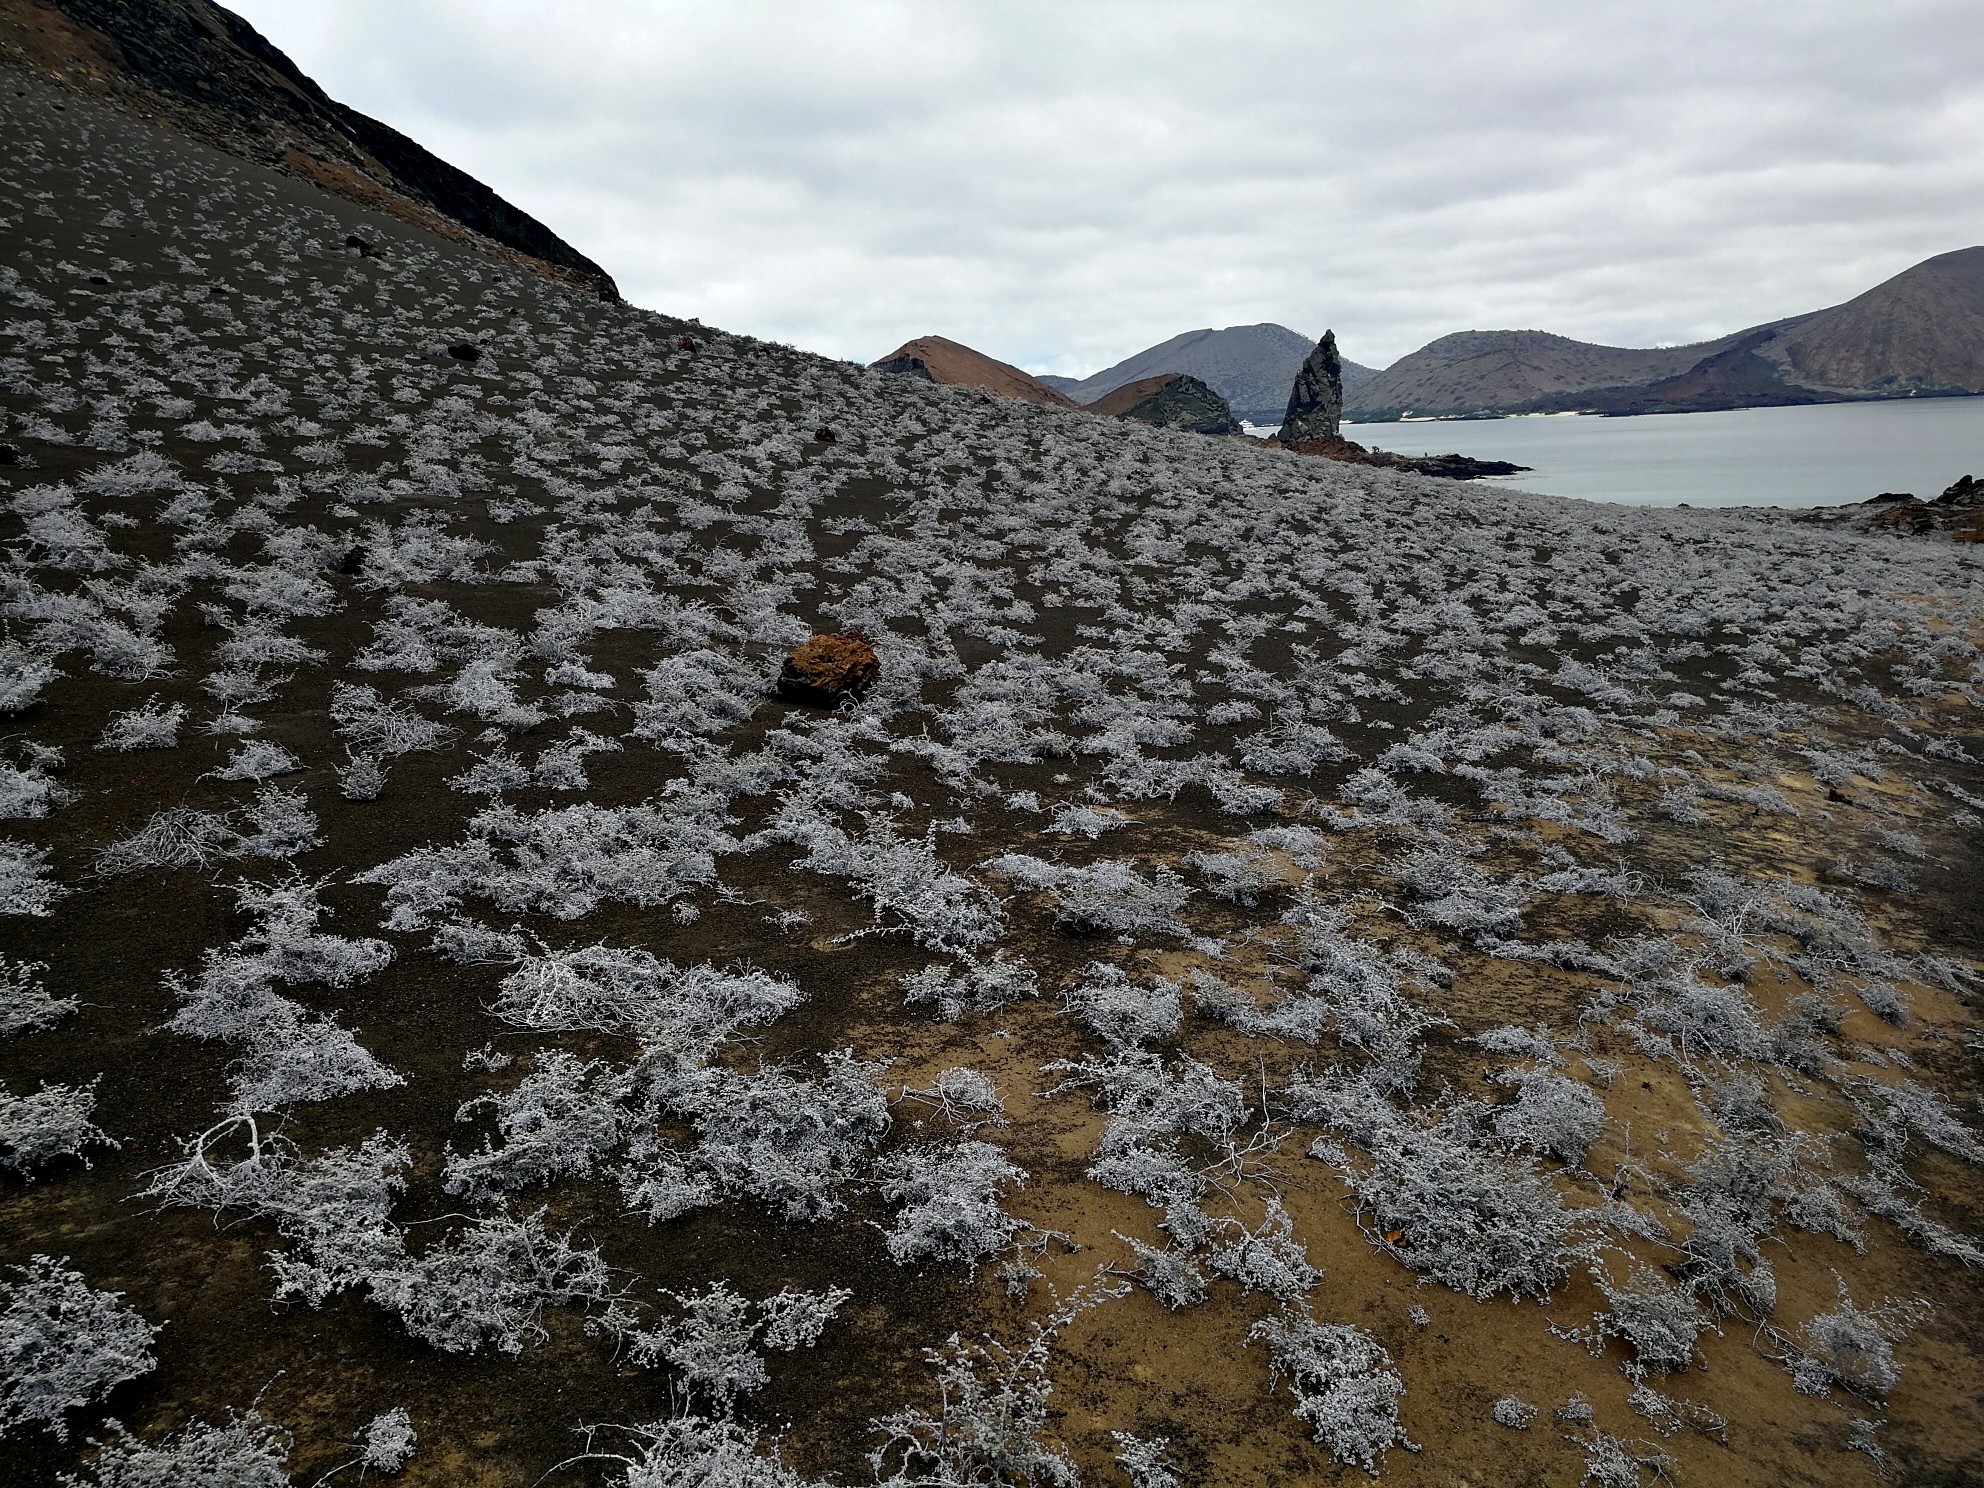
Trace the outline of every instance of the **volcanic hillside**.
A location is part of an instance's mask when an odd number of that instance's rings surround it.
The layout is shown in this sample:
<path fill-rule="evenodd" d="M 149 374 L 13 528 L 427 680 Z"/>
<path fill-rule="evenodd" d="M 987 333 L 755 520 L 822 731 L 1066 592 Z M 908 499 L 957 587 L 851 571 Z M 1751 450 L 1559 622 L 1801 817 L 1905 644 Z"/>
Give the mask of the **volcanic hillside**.
<path fill-rule="evenodd" d="M 1539 331 L 1461 332 L 1443 336 L 1354 387 L 1346 377 L 1346 412 L 1368 421 L 1401 415 L 1579 411 L 1625 414 L 1706 410 L 1925 395 L 1948 396 L 1984 393 L 1984 247 L 1972 247 L 1928 258 L 1839 306 L 1782 319 L 1694 345 L 1640 349 L 1594 345 Z"/>
<path fill-rule="evenodd" d="M 537 1485 L 1261 1485 L 1305 1482 L 1807 1484 L 1976 1482 L 1984 1393 L 1979 1092 L 1980 552 L 1935 537 L 1872 536 L 1764 512 L 1619 509 L 1461 486 L 894 378 L 599 300 L 24 74 L 0 90 L 0 508 L 8 549 L 0 605 L 0 1483 Z M 859 627 L 880 655 L 875 685 L 830 710 L 780 700 L 772 684 L 794 642 Z"/>
<path fill-rule="evenodd" d="M 332 99 L 244 19 L 207 0 L 0 0 L 0 44 L 17 64 L 111 98 L 127 109 L 239 156 L 271 162 L 336 194 L 453 238 L 479 241 L 521 265 L 615 297 L 611 276 L 547 228 L 481 183 L 392 128 Z"/>

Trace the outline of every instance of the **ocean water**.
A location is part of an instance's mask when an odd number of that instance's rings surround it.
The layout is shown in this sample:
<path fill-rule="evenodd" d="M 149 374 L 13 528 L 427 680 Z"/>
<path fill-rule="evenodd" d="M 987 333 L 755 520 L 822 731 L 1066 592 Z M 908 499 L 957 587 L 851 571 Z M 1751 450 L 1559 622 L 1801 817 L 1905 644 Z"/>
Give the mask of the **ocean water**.
<path fill-rule="evenodd" d="M 1634 417 L 1554 416 L 1484 420 L 1345 425 L 1345 436 L 1370 446 L 1405 454 L 1459 453 L 1485 459 L 1504 459 L 1532 467 L 1530 472 L 1483 484 L 1506 484 L 1533 491 L 1600 501 L 1653 505 L 1810 507 L 1865 500 L 1881 492 L 1906 491 L 1929 500 L 1966 473 L 1984 476 L 1984 395 Z"/>

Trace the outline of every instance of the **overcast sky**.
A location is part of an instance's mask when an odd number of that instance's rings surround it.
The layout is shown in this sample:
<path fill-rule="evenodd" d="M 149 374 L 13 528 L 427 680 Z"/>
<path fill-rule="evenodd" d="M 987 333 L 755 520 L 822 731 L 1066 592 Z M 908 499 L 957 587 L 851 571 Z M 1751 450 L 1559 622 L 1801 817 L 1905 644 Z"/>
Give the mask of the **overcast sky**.
<path fill-rule="evenodd" d="M 1439 0 L 1225 4 L 1193 0 L 228 0 L 338 98 L 407 132 L 532 213 L 608 269 L 634 303 L 847 358 L 871 361 L 916 334 L 942 333 L 1032 370 L 1081 375 L 1192 327 L 1278 321 L 1312 336 L 1333 325 L 1347 357 L 1381 366 L 1451 329 L 1538 328 L 1620 345 L 1690 341 L 1845 299 L 1930 254 L 1984 242 L 1984 5 L 1977 0 Z"/>

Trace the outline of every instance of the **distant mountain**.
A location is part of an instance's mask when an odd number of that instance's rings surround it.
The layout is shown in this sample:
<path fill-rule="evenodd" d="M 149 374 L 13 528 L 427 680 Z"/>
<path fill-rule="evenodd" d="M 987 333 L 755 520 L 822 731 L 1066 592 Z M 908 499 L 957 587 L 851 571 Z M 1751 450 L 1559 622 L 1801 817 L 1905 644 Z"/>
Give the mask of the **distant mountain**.
<path fill-rule="evenodd" d="M 1984 248 L 1968 248 L 1926 260 L 1842 305 L 1760 325 L 1692 346 L 1639 349 L 1600 346 L 1538 331 L 1463 332 L 1442 336 L 1352 391 L 1346 376 L 1346 415 L 1364 421 L 1401 416 L 1563 411 L 1630 413 L 1685 411 L 1984 391 Z"/>
<path fill-rule="evenodd" d="M 1446 334 L 1396 362 L 1353 394 L 1346 388 L 1346 414 L 1356 418 L 1395 417 L 1402 413 L 1443 414 L 1514 410 L 1538 398 L 1618 385 L 1639 384 L 1678 374 L 1733 344 L 1740 336 L 1685 347 L 1638 349 L 1589 344 L 1542 331 L 1469 331 Z"/>
<path fill-rule="evenodd" d="M 1275 323 L 1190 331 L 1170 339 L 1083 379 L 1042 376 L 1038 380 L 1087 405 L 1124 385 L 1166 373 L 1182 373 L 1198 379 L 1224 398 L 1238 417 L 1257 424 L 1279 424 L 1297 373 L 1315 340 Z M 1348 361 L 1343 363 L 1346 395 L 1379 375 L 1376 370 Z"/>
<path fill-rule="evenodd" d="M 918 337 L 870 365 L 883 373 L 915 377 L 947 385 L 970 387 L 1047 406 L 1074 409 L 1078 404 L 1059 390 L 1046 385 L 1020 369 L 941 336 Z"/>
<path fill-rule="evenodd" d="M 1839 306 L 1808 318 L 1764 351 L 1766 356 L 1781 356 L 1791 376 L 1813 388 L 1861 395 L 1924 392 L 1984 392 L 1984 247 L 1971 247 L 1930 258 Z"/>
<path fill-rule="evenodd" d="M 286 170 L 338 195 L 457 240 L 472 236 L 533 268 L 618 298 L 611 276 L 534 218 L 398 131 L 332 99 L 247 21 L 208 0 L 9 0 L 4 6 L 8 47 L 19 61 L 64 83 L 107 93 L 132 112 L 165 121 L 229 153 Z"/>

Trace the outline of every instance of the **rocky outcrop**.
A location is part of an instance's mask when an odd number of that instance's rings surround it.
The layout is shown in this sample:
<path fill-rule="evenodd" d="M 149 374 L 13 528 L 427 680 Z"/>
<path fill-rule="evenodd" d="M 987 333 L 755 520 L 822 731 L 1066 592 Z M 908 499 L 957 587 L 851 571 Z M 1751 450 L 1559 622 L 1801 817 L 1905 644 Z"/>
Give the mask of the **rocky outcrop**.
<path fill-rule="evenodd" d="M 870 365 L 872 369 L 891 375 L 906 376 L 948 385 L 975 388 L 997 395 L 1071 411 L 1080 405 L 1019 369 L 941 336 L 917 337 Z"/>
<path fill-rule="evenodd" d="M 1513 475 L 1532 468 L 1505 461 L 1483 460 L 1455 453 L 1433 456 L 1409 456 L 1367 447 L 1339 436 L 1292 442 L 1270 441 L 1270 445 L 1300 454 L 1457 480 Z"/>
<path fill-rule="evenodd" d="M 136 113 L 164 120 L 229 153 L 282 167 L 329 191 L 450 237 L 479 239 L 554 276 L 618 298 L 611 276 L 540 222 L 398 131 L 332 99 L 246 20 L 206 0 L 0 0 L 12 52 L 29 66 L 59 81 L 109 94 Z"/>
<path fill-rule="evenodd" d="M 1274 323 L 1188 331 L 1136 354 L 1108 368 L 1081 379 L 1043 376 L 1039 379 L 1087 406 L 1129 383 L 1168 373 L 1181 373 L 1195 377 L 1225 400 L 1237 418 L 1257 425 L 1277 422 L 1285 407 L 1289 389 L 1314 344 L 1311 338 Z M 1345 359 L 1341 368 L 1346 397 L 1380 374 L 1375 370 Z"/>
<path fill-rule="evenodd" d="M 1085 407 L 1094 414 L 1133 420 L 1161 427 L 1217 436 L 1242 434 L 1243 430 L 1226 401 L 1199 379 L 1184 374 L 1167 373 L 1126 384 Z"/>
<path fill-rule="evenodd" d="M 871 364 L 873 369 L 886 375 L 898 376 L 932 382 L 938 381 L 926 361 L 920 356 L 899 353 Z"/>
<path fill-rule="evenodd" d="M 1942 534 L 1964 543 L 1984 543 L 1984 482 L 1966 473 L 1931 501 L 1924 502 L 1912 493 L 1885 492 L 1860 503 L 1817 509 L 1800 515 L 1804 520 L 1828 524 L 1846 524 L 1870 530 L 1910 535 Z"/>
<path fill-rule="evenodd" d="M 1328 329 L 1306 359 L 1296 377 L 1277 438 L 1286 444 L 1338 438 L 1343 404 L 1342 366 L 1333 331 Z"/>
<path fill-rule="evenodd" d="M 785 661 L 777 684 L 779 693 L 789 700 L 820 706 L 832 706 L 843 698 L 862 695 L 879 674 L 879 659 L 866 634 L 857 628 L 839 633 L 815 635 L 791 651 Z"/>

